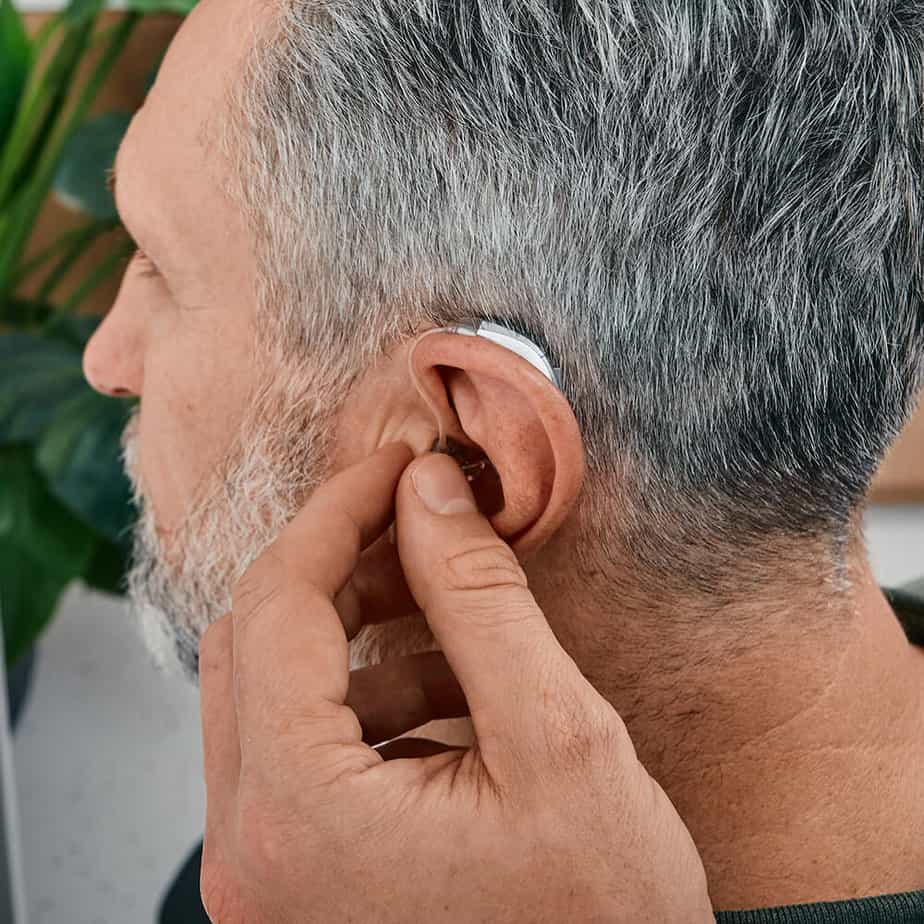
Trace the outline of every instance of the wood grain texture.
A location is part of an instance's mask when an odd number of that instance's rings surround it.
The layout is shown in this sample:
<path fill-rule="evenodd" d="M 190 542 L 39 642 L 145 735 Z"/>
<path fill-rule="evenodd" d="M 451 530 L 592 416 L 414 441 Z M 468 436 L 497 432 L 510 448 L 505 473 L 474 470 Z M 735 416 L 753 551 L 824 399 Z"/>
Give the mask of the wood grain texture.
<path fill-rule="evenodd" d="M 924 399 L 918 406 L 917 412 L 895 442 L 886 457 L 874 481 L 871 493 L 871 501 L 881 503 L 924 502 Z"/>

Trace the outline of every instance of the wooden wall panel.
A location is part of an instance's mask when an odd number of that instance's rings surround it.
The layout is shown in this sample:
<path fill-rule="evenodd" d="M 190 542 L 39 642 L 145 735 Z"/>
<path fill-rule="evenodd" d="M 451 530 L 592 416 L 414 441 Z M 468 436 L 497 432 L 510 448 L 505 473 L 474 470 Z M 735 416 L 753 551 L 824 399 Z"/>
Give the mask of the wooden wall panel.
<path fill-rule="evenodd" d="M 916 414 L 894 444 L 883 463 L 872 488 L 871 499 L 875 502 L 888 503 L 911 502 L 924 502 L 924 399 L 921 400 Z"/>

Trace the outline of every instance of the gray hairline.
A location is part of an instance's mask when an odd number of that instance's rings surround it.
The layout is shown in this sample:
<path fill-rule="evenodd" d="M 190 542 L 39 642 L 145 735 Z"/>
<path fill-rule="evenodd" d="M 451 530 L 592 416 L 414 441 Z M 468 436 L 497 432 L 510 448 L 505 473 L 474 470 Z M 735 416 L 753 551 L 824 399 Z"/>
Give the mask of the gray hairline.
<path fill-rule="evenodd" d="M 294 304 L 266 247 L 267 242 L 281 240 L 284 234 L 274 219 L 283 218 L 251 197 L 251 189 L 243 178 L 252 170 L 266 177 L 274 165 L 246 163 L 255 149 L 253 145 L 245 151 L 233 142 L 226 150 L 236 149 L 239 181 L 238 198 L 244 205 L 257 237 L 260 262 L 261 311 L 267 323 L 263 330 L 268 338 L 278 336 L 294 349 L 305 349 L 303 318 L 295 312 L 302 306 Z M 314 325 L 315 332 L 325 326 L 333 338 L 332 345 L 342 347 L 323 356 L 330 374 L 351 383 L 366 363 L 413 330 L 422 321 L 441 323 L 460 319 L 456 306 L 417 305 L 403 317 L 397 313 L 378 329 L 347 330 L 332 316 Z M 679 507 L 667 511 L 656 499 L 654 508 L 646 504 L 624 511 L 632 528 L 626 534 L 643 533 L 650 521 L 632 522 L 639 517 L 661 516 L 667 521 L 688 523 L 691 537 L 715 529 L 735 528 L 723 499 L 716 495 L 714 506 L 706 493 L 697 497 L 685 512 Z M 242 84 L 246 94 L 235 97 L 234 141 L 238 140 L 242 130 L 254 136 L 268 127 L 252 123 L 252 117 L 261 113 L 241 104 L 258 81 L 273 79 L 269 72 L 279 50 L 272 46 L 293 7 L 285 6 L 262 37 L 266 44 L 254 46 Z M 592 486 L 595 502 L 588 505 L 591 514 L 601 512 L 599 492 L 614 498 L 611 485 L 614 471 L 629 481 L 645 484 L 655 474 L 639 472 L 638 465 L 645 462 L 626 450 L 601 460 L 599 451 L 590 459 L 592 476 L 607 473 L 607 480 L 596 478 Z M 848 541 L 849 519 L 843 517 L 824 524 L 833 547 L 842 551 L 834 556 L 839 561 Z M 603 383 L 593 378 L 595 370 L 586 368 L 583 382 L 585 394 Z M 593 524 L 604 534 L 610 534 L 614 524 L 597 521 Z M 825 528 L 808 534 L 815 539 L 825 536 Z M 289 235 L 300 233 L 299 229 L 289 226 Z M 279 312 L 279 305 L 288 305 L 290 310 Z M 315 279 L 316 284 L 323 286 L 325 282 Z M 288 144 L 298 143 L 290 136 Z"/>

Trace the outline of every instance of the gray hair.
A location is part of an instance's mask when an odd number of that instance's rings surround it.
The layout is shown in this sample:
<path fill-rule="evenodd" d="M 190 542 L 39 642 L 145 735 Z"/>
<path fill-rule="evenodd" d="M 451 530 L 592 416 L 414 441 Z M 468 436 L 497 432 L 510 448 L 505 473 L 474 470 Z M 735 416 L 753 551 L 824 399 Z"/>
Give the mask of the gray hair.
<path fill-rule="evenodd" d="M 909 413 L 924 378 L 924 212 L 924 8 L 918 0 L 843 0 L 811 4 L 779 0 L 410 0 L 286 0 L 248 61 L 233 108 L 239 191 L 256 233 L 268 327 L 292 349 L 325 360 L 346 387 L 373 358 L 422 324 L 490 317 L 526 334 L 547 348 L 583 432 L 589 465 L 584 521 L 648 569 L 710 581 L 748 545 L 768 536 L 822 537 L 841 543 L 879 461 Z"/>

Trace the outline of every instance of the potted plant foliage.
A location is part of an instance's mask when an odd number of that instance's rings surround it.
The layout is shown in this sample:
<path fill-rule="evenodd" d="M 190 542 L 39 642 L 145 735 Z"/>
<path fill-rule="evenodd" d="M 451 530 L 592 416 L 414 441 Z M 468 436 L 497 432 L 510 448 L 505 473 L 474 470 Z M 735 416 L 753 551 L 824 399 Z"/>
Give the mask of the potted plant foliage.
<path fill-rule="evenodd" d="M 30 38 L 11 0 L 0 0 L 0 616 L 11 680 L 27 668 L 34 641 L 51 620 L 63 590 L 76 578 L 104 592 L 119 593 L 127 561 L 132 511 L 129 486 L 121 466 L 119 441 L 131 403 L 101 396 L 88 387 L 81 370 L 82 350 L 99 319 L 79 313 L 86 299 L 104 280 L 121 270 L 133 246 L 125 234 L 112 234 L 119 224 L 105 178 L 131 114 L 115 111 L 89 118 L 91 106 L 143 12 L 170 9 L 171 3 L 132 2 L 124 14 L 102 18 L 103 0 L 72 0 Z M 23 257 L 40 210 L 51 193 L 83 215 L 82 224 L 61 234 L 40 252 Z M 109 252 L 62 297 L 58 293 L 62 279 L 91 245 L 103 236 L 116 239 Z M 24 282 L 35 293 L 28 297 L 22 295 Z M 185 13 L 185 2 L 172 10 Z"/>

